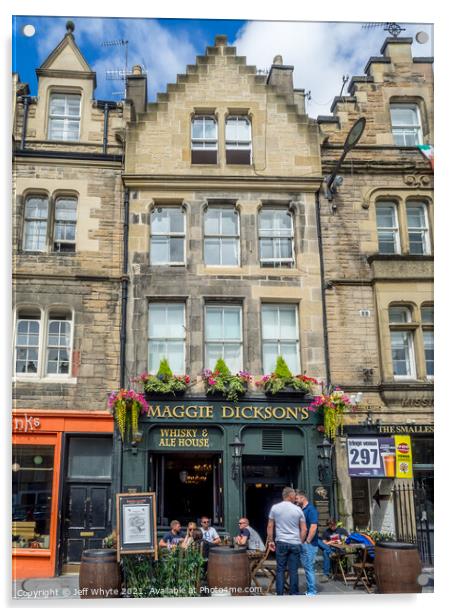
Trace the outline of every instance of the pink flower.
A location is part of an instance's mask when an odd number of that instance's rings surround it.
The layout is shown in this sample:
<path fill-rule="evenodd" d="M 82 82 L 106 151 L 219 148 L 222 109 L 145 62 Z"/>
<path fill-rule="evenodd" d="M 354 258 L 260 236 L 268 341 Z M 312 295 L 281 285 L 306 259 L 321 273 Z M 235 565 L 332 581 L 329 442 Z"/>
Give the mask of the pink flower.
<path fill-rule="evenodd" d="M 214 378 L 210 377 L 208 379 L 208 384 L 212 386 L 216 384 L 217 382 Z"/>

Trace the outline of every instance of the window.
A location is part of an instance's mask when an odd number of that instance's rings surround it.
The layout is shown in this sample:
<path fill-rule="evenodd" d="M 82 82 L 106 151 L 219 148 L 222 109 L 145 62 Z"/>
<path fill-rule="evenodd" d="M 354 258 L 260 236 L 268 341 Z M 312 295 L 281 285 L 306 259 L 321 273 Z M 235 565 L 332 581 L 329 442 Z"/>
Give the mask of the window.
<path fill-rule="evenodd" d="M 35 310 L 21 310 L 18 314 L 16 329 L 15 352 L 15 374 L 38 374 L 38 366 L 40 339 L 40 322 L 41 316 L 39 311 Z"/>
<path fill-rule="evenodd" d="M 23 247 L 24 251 L 37 251 L 42 252 L 47 250 L 47 231 L 48 209 L 48 198 L 44 196 L 33 195 L 26 197 L 25 206 L 24 229 L 24 236 Z"/>
<path fill-rule="evenodd" d="M 185 374 L 185 340 L 186 336 L 185 317 L 185 305 L 177 303 L 151 303 L 149 307 L 149 328 L 148 351 L 148 366 L 149 372 L 155 374 L 159 367 L 161 359 L 167 359 L 172 370 L 175 374 Z"/>
<path fill-rule="evenodd" d="M 229 116 L 226 120 L 226 164 L 240 164 L 251 165 L 251 123 L 247 116 Z"/>
<path fill-rule="evenodd" d="M 69 441 L 68 468 L 68 477 L 72 479 L 85 479 L 94 478 L 98 480 L 107 479 L 111 479 L 112 469 L 112 441 L 111 437 L 71 437 Z"/>
<path fill-rule="evenodd" d="M 158 207 L 152 212 L 151 221 L 151 263 L 154 265 L 183 265 L 185 262 L 185 212 L 183 208 L 167 207 Z"/>
<path fill-rule="evenodd" d="M 391 104 L 390 109 L 392 132 L 395 146 L 414 146 L 422 144 L 422 135 L 418 105 L 408 104 Z"/>
<path fill-rule="evenodd" d="M 297 309 L 297 305 L 287 305 L 265 304 L 262 307 L 262 338 L 263 360 L 263 369 L 265 374 L 273 372 L 275 368 L 277 358 L 280 354 L 284 358 L 290 370 L 297 375 L 300 371 L 299 341 Z"/>
<path fill-rule="evenodd" d="M 260 260 L 261 266 L 266 267 L 292 267 L 294 263 L 293 238 L 293 219 L 291 214 L 287 210 L 277 209 L 273 210 L 267 209 L 263 209 L 259 214 L 259 238 Z"/>
<path fill-rule="evenodd" d="M 14 445 L 12 453 L 12 542 L 14 548 L 50 549 L 50 540 L 52 490 L 54 467 L 54 448 L 50 446 L 24 445 Z"/>
<path fill-rule="evenodd" d="M 54 379 L 61 376 L 69 378 L 71 371 L 72 327 L 72 313 L 66 309 L 52 309 L 42 314 L 39 308 L 31 308 L 27 309 L 19 309 L 17 313 L 15 344 L 15 376 L 33 376 L 38 378 L 49 377 Z"/>
<path fill-rule="evenodd" d="M 70 197 L 57 197 L 55 204 L 54 243 L 54 248 L 55 252 L 75 252 L 75 237 L 77 214 L 77 199 Z"/>
<path fill-rule="evenodd" d="M 56 93 L 51 95 L 49 111 L 49 125 L 48 136 L 49 140 L 70 141 L 75 141 L 79 140 L 80 128 L 80 110 L 81 96 L 77 94 L 68 94 Z"/>
<path fill-rule="evenodd" d="M 46 371 L 48 375 L 54 375 L 69 374 L 70 370 L 71 329 L 71 316 L 63 312 L 50 312 L 48 320 L 47 350 L 46 367 Z"/>
<path fill-rule="evenodd" d="M 430 250 L 428 225 L 427 220 L 427 209 L 425 204 L 417 202 L 407 202 L 406 207 L 409 244 L 409 252 L 412 254 L 417 254 L 422 255 L 429 254 Z"/>
<path fill-rule="evenodd" d="M 432 305 L 423 305 L 421 308 L 421 315 L 422 329 L 424 348 L 424 354 L 426 369 L 426 374 L 428 378 L 433 378 L 434 374 L 434 311 Z"/>
<path fill-rule="evenodd" d="M 205 315 L 205 354 L 206 368 L 213 369 L 217 360 L 222 357 L 233 374 L 242 369 L 242 349 L 243 345 L 242 332 L 242 310 L 241 306 L 206 306 Z"/>
<path fill-rule="evenodd" d="M 395 379 L 412 378 L 416 378 L 413 336 L 414 332 L 412 325 L 411 327 L 412 317 L 411 308 L 404 306 L 393 306 L 389 308 L 389 318 L 391 342 L 393 373 Z"/>
<path fill-rule="evenodd" d="M 232 208 L 209 208 L 205 211 L 204 222 L 204 259 L 206 265 L 239 266 L 239 216 L 237 211 Z"/>
<path fill-rule="evenodd" d="M 376 206 L 377 230 L 379 252 L 383 254 L 395 254 L 400 252 L 399 231 L 397 219 L 397 207 L 395 203 L 389 202 L 378 202 Z"/>
<path fill-rule="evenodd" d="M 192 164 L 217 164 L 218 139 L 217 122 L 214 116 L 194 116 L 192 120 L 191 133 L 191 160 Z"/>

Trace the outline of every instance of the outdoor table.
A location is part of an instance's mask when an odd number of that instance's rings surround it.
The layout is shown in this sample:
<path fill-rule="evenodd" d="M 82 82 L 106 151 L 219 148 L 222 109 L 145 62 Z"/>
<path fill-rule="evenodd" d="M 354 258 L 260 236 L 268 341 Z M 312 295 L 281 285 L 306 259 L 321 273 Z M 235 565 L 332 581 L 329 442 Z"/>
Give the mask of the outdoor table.
<path fill-rule="evenodd" d="M 346 544 L 341 542 L 336 544 L 330 544 L 331 547 L 337 555 L 336 559 L 340 574 L 346 586 L 350 582 L 355 582 L 357 578 L 357 574 L 353 570 L 352 564 L 357 555 L 360 550 L 364 549 L 367 545 L 360 543 L 354 543 Z"/>

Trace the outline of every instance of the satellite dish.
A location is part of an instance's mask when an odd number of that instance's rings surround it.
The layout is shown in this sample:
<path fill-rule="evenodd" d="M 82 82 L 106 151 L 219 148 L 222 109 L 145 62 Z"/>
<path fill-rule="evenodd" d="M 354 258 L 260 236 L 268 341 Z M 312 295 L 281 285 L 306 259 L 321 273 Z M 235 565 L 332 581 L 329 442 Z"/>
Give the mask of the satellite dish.
<path fill-rule="evenodd" d="M 415 37 L 416 41 L 420 44 L 424 44 L 428 42 L 429 38 L 429 36 L 425 31 L 421 31 L 417 33 Z"/>

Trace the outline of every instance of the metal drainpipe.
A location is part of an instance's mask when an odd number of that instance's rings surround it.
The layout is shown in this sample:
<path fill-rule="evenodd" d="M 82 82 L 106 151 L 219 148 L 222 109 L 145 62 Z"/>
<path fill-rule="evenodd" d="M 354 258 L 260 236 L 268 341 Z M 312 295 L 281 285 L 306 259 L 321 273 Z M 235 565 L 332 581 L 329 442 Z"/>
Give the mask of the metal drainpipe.
<path fill-rule="evenodd" d="M 26 140 L 26 133 L 28 121 L 28 114 L 30 98 L 29 96 L 22 96 L 22 100 L 24 105 L 24 110 L 22 131 L 21 138 L 21 150 L 25 150 Z"/>
<path fill-rule="evenodd" d="M 120 344 L 120 386 L 121 388 L 125 387 L 125 370 L 126 360 L 125 356 L 126 340 L 127 307 L 128 295 L 128 243 L 129 221 L 129 189 L 125 187 L 124 194 L 124 221 L 123 244 L 123 273 L 121 281 L 122 290 L 121 297 L 121 321 Z"/>
<path fill-rule="evenodd" d="M 316 208 L 316 215 L 317 233 L 319 250 L 320 270 L 321 288 L 322 306 L 323 328 L 324 349 L 326 376 L 326 386 L 328 392 L 331 386 L 331 375 L 329 349 L 328 327 L 326 303 L 326 293 L 324 259 L 323 244 L 321 227 L 320 208 L 320 188 L 315 192 Z M 333 446 L 330 463 L 332 482 L 332 513 L 333 517 L 337 518 L 337 505 L 336 501 L 337 489 L 337 480 L 334 463 L 335 447 Z"/>
<path fill-rule="evenodd" d="M 104 120 L 103 141 L 103 153 L 105 154 L 107 153 L 108 139 L 108 119 L 109 107 L 108 103 L 104 103 Z"/>

